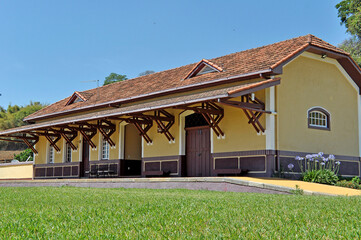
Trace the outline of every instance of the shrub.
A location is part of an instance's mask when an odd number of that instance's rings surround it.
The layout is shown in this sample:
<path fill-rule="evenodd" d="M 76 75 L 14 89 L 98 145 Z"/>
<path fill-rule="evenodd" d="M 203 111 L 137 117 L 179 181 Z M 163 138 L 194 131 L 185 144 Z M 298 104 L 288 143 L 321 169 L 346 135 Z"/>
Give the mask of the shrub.
<path fill-rule="evenodd" d="M 361 186 L 360 185 L 356 183 L 351 180 L 352 181 L 342 180 L 340 181 L 338 181 L 335 185 L 337 186 L 350 188 L 357 189 L 361 189 Z"/>
<path fill-rule="evenodd" d="M 338 180 L 338 176 L 337 176 L 339 169 L 340 162 L 335 160 L 334 155 L 330 155 L 326 158 L 322 152 L 316 154 L 309 154 L 304 157 L 298 156 L 295 158 L 298 164 L 301 171 L 303 181 L 319 183 L 328 184 L 332 185 L 336 184 Z M 292 170 L 294 166 L 293 164 L 289 164 L 289 169 Z"/>
<path fill-rule="evenodd" d="M 335 184 L 337 186 L 350 188 L 357 189 L 361 189 L 360 180 L 360 178 L 356 176 L 350 180 L 346 180 L 346 179 L 339 181 Z"/>
<path fill-rule="evenodd" d="M 23 151 L 18 154 L 14 154 L 14 159 L 16 159 L 20 161 L 20 162 L 24 162 L 28 160 L 29 161 L 33 161 L 33 154 L 31 150 L 29 149 L 27 149 Z"/>
<path fill-rule="evenodd" d="M 303 174 L 303 178 L 302 176 L 303 181 L 320 183 L 325 184 L 334 185 L 338 181 L 338 177 L 333 171 L 326 169 L 318 169 L 320 170 L 315 170 L 307 171 Z"/>
<path fill-rule="evenodd" d="M 351 180 L 352 182 L 353 183 L 359 185 L 360 183 L 360 178 L 356 176 Z"/>

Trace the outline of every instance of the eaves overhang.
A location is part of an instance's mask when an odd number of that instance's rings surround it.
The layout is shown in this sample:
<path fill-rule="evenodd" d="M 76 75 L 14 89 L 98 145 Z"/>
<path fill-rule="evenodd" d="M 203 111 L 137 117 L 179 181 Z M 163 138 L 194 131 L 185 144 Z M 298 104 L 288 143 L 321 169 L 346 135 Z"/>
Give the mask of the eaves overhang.
<path fill-rule="evenodd" d="M 160 91 L 156 91 L 151 93 L 138 95 L 138 96 L 120 99 L 105 102 L 97 104 L 90 105 L 73 109 L 56 112 L 39 116 L 24 118 L 24 121 L 29 122 L 33 122 L 39 120 L 61 116 L 69 114 L 109 107 L 119 107 L 120 104 L 123 104 L 159 97 L 176 93 L 186 92 L 190 90 L 195 90 L 207 87 L 211 87 L 223 84 L 226 84 L 242 80 L 248 80 L 258 78 L 261 76 L 265 77 L 274 74 L 271 68 L 267 68 L 259 71 L 236 75 L 229 77 L 221 78 L 201 83 L 197 83 L 184 86 L 180 87 L 172 88 L 166 90 Z"/>
<path fill-rule="evenodd" d="M 152 102 L 136 104 L 134 105 L 107 110 L 100 111 L 95 113 L 90 113 L 78 116 L 69 117 L 41 123 L 32 124 L 16 128 L 5 130 L 0 132 L 0 137 L 3 136 L 11 137 L 8 135 L 15 134 L 28 133 L 34 130 L 47 128 L 58 127 L 84 122 L 86 122 L 115 117 L 124 116 L 128 114 L 142 113 L 160 109 L 173 108 L 179 106 L 199 103 L 202 102 L 212 101 L 216 102 L 222 99 L 227 99 L 244 95 L 280 84 L 280 78 L 270 79 L 262 80 L 257 82 L 234 86 L 221 89 L 212 90 L 205 92 L 191 94 L 189 95 L 176 97 L 153 101 Z"/>

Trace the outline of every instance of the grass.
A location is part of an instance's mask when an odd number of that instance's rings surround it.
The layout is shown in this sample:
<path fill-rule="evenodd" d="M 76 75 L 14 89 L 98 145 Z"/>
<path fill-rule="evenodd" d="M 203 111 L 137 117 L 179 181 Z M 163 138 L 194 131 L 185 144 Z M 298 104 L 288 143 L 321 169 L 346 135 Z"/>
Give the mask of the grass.
<path fill-rule="evenodd" d="M 4 188 L 0 189 L 0 239 L 154 239 L 306 239 L 361 239 L 361 229 L 358 225 L 361 221 L 361 197 L 336 197 L 289 195 L 280 195 L 179 190 L 121 189 L 82 188 L 66 187 Z"/>

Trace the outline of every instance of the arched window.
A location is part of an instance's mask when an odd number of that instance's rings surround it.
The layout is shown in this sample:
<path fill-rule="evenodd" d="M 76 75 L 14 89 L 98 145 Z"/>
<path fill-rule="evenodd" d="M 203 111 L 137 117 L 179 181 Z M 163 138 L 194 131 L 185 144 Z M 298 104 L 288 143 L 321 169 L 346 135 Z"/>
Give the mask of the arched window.
<path fill-rule="evenodd" d="M 316 107 L 308 110 L 308 127 L 310 128 L 321 129 L 330 130 L 330 114 L 324 109 L 322 108 Z"/>

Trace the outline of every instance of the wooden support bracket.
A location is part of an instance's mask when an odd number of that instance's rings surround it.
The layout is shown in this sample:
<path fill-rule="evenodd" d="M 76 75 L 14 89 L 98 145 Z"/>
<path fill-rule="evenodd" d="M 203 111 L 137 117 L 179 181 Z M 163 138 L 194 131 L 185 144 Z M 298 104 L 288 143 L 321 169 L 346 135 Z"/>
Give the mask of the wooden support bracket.
<path fill-rule="evenodd" d="M 72 149 L 73 150 L 77 150 L 77 147 L 71 142 L 78 136 L 77 131 L 65 131 L 65 130 L 63 127 L 60 132 L 61 137 L 62 136 Z"/>
<path fill-rule="evenodd" d="M 45 136 L 48 141 L 49 141 L 51 147 L 52 146 L 58 153 L 60 150 L 60 149 L 56 144 L 61 138 L 61 136 L 59 135 L 55 137 L 51 136 L 47 134 L 46 133 L 48 132 L 45 132 L 44 136 Z"/>
<path fill-rule="evenodd" d="M 116 128 L 114 124 L 109 121 L 105 120 L 99 120 L 97 126 L 97 128 L 104 138 L 109 144 L 111 146 L 115 146 L 115 145 L 114 141 L 110 138 L 112 134 L 116 131 Z"/>
<path fill-rule="evenodd" d="M 91 124 L 84 122 L 80 123 L 75 123 L 61 126 L 63 130 L 66 128 L 70 130 L 71 132 L 75 132 L 79 131 L 79 132 L 83 137 L 83 141 L 86 141 L 91 147 L 92 148 L 96 148 L 96 146 L 92 139 L 96 134 L 97 132 L 96 124 Z M 69 133 L 69 131 L 65 132 L 68 133 Z M 75 135 L 74 139 L 76 137 Z M 73 140 L 72 138 L 71 142 Z"/>
<path fill-rule="evenodd" d="M 79 130 L 80 134 L 82 135 L 84 140 L 93 148 L 96 148 L 96 146 L 92 140 L 92 138 L 96 135 L 97 131 L 95 130 L 94 132 L 94 129 L 90 129 L 84 128 L 81 127 Z"/>
<path fill-rule="evenodd" d="M 175 121 L 174 118 L 174 116 L 169 113 L 165 110 L 157 110 L 159 111 L 154 111 L 154 119 L 158 127 L 158 132 L 164 134 L 168 140 L 169 141 L 174 141 L 174 137 L 172 135 L 169 131 L 170 129 L 173 125 Z"/>
<path fill-rule="evenodd" d="M 152 126 L 153 126 L 153 122 L 150 120 L 145 124 L 141 124 L 137 122 L 138 117 L 134 117 L 134 120 L 136 120 L 132 122 L 136 128 L 137 128 L 140 133 L 140 135 L 144 138 L 147 143 L 152 143 L 152 141 L 148 135 L 147 133 Z"/>
<path fill-rule="evenodd" d="M 248 124 L 250 124 L 254 127 L 258 134 L 260 132 L 265 132 L 265 128 L 262 125 L 259 120 L 261 116 L 265 113 L 270 114 L 271 112 L 265 110 L 265 105 L 261 100 L 256 97 L 252 98 L 251 94 L 247 94 L 241 97 L 241 101 L 221 100 L 220 103 L 226 105 L 242 109 L 248 119 Z"/>
<path fill-rule="evenodd" d="M 202 102 L 200 106 L 195 106 L 191 107 L 187 106 L 179 106 L 175 107 L 175 108 L 194 111 L 196 113 L 200 113 L 204 117 L 207 122 L 209 126 L 214 132 L 217 136 L 217 137 L 222 136 L 224 136 L 224 133 L 219 126 L 220 121 L 223 119 L 224 115 L 224 110 L 216 104 L 213 102 Z"/>
<path fill-rule="evenodd" d="M 23 133 L 22 136 L 5 136 L 7 137 L 11 137 L 20 139 L 34 152 L 32 153 L 38 154 L 38 151 L 34 148 L 36 147 L 34 147 L 37 142 L 38 142 L 39 138 L 38 136 L 31 135 L 31 137 L 27 136 L 26 137 L 26 133 Z M 28 141 L 30 140 L 34 140 L 32 142 Z"/>

